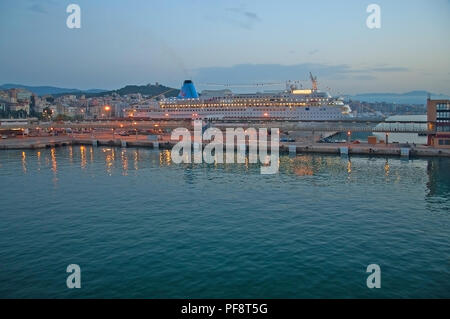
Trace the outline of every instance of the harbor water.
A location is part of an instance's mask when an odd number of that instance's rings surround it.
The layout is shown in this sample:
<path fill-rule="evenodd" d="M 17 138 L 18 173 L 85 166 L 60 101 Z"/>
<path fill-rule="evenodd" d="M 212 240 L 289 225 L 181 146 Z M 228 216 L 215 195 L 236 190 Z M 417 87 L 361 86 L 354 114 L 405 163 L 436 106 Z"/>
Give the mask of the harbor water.
<path fill-rule="evenodd" d="M 352 157 L 313 155 L 281 156 L 279 174 L 261 176 L 258 164 L 173 164 L 168 150 L 76 146 L 39 150 L 12 150 L 0 152 L 0 298 L 307 298 L 450 298 L 450 158 L 415 159 Z M 81 289 L 67 289 L 68 264 L 78 264 L 81 269 Z M 381 270 L 381 289 L 369 289 L 366 284 L 369 264 L 378 264 Z"/>

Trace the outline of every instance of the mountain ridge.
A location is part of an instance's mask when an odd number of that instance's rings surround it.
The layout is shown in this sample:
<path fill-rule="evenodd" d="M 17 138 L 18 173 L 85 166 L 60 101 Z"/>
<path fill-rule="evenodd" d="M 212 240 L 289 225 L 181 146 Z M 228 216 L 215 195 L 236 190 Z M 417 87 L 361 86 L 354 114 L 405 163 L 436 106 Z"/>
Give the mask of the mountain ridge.
<path fill-rule="evenodd" d="M 52 86 L 30 86 L 26 85 L 9 83 L 4 83 L 6 84 L 0 85 L 0 90 L 5 90 L 15 88 L 21 89 L 25 89 L 40 96 L 45 95 L 63 94 L 86 93 L 99 93 L 107 91 L 102 89 L 92 89 L 84 90 L 68 88 L 64 88 Z"/>
<path fill-rule="evenodd" d="M 7 83 L 0 86 L 0 90 L 15 88 L 21 88 L 26 89 L 38 95 L 51 95 L 60 96 L 70 94 L 80 95 L 84 94 L 88 97 L 92 97 L 109 95 L 115 93 L 122 95 L 139 93 L 145 95 L 156 96 L 164 94 L 167 97 L 173 97 L 178 95 L 180 90 L 159 84 L 155 85 L 127 85 L 121 88 L 113 90 L 97 89 L 90 89 L 86 90 L 66 88 L 51 86 L 31 86 Z M 402 93 L 382 92 L 350 94 L 344 95 L 346 98 L 363 102 L 382 102 L 393 103 L 416 104 L 425 104 L 429 94 L 433 99 L 450 99 L 449 95 L 432 93 L 424 90 L 415 90 Z"/>

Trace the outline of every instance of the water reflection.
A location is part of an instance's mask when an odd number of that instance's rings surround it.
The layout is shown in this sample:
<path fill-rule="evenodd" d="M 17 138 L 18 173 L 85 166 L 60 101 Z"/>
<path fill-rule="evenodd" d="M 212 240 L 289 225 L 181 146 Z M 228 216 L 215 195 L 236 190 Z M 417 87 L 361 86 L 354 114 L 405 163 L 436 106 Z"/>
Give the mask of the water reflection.
<path fill-rule="evenodd" d="M 103 153 L 107 154 L 106 155 L 105 160 L 106 170 L 108 174 L 108 175 L 112 175 L 112 173 L 114 165 L 115 157 L 115 153 L 114 149 L 106 148 L 107 149 L 103 149 Z"/>
<path fill-rule="evenodd" d="M 450 199 L 450 159 L 446 158 L 437 158 L 428 161 L 427 170 L 428 176 L 428 180 L 427 184 L 428 192 L 427 196 L 430 197 L 437 196 L 445 198 L 448 202 Z"/>
<path fill-rule="evenodd" d="M 293 158 L 289 158 L 289 162 L 282 162 L 280 169 L 287 165 L 291 165 L 293 167 L 293 171 L 295 175 L 300 176 L 313 176 L 314 174 L 314 169 L 312 159 L 312 157 L 307 155 L 305 156 L 300 156 Z"/>
<path fill-rule="evenodd" d="M 139 167 L 138 163 L 140 159 L 139 155 L 139 151 L 137 148 L 134 153 L 134 168 L 136 171 L 140 168 Z"/>
<path fill-rule="evenodd" d="M 27 171 L 26 154 L 25 152 L 22 152 L 22 167 L 23 173 L 26 173 Z"/>
<path fill-rule="evenodd" d="M 389 176 L 390 166 L 387 158 L 384 166 L 385 174 L 386 178 L 387 177 Z"/>
<path fill-rule="evenodd" d="M 36 157 L 37 156 L 38 171 L 40 171 L 41 167 L 41 151 L 37 151 Z"/>
<path fill-rule="evenodd" d="M 86 152 L 86 147 L 84 146 L 80 146 L 80 150 L 81 164 L 81 168 L 84 169 L 85 169 L 87 165 Z"/>
<path fill-rule="evenodd" d="M 69 160 L 72 165 L 73 162 L 73 149 L 72 145 L 70 145 L 68 146 L 69 152 Z"/>
<path fill-rule="evenodd" d="M 56 156 L 56 152 L 55 148 L 51 148 L 51 169 L 54 175 L 53 181 L 55 185 L 57 184 L 58 180 L 57 174 L 58 172 L 58 168 Z"/>
<path fill-rule="evenodd" d="M 171 152 L 168 150 L 164 150 L 159 152 L 159 165 L 162 166 L 170 166 L 172 162 L 171 159 Z"/>
<path fill-rule="evenodd" d="M 126 149 L 122 149 L 121 153 L 122 169 L 122 175 L 127 176 L 128 174 L 128 158 Z"/>
<path fill-rule="evenodd" d="M 91 145 L 89 152 L 90 150 L 90 162 L 93 163 L 94 161 L 94 153 L 93 148 Z"/>
<path fill-rule="evenodd" d="M 409 160 L 401 160 L 397 158 L 391 158 L 343 157 L 328 155 L 300 154 L 296 156 L 281 156 L 279 160 L 280 169 L 279 174 L 303 177 L 320 176 L 322 182 L 334 177 L 340 178 L 344 181 L 364 183 L 364 180 L 370 181 L 377 180 L 386 183 L 405 184 L 405 179 L 413 183 L 420 183 L 425 179 L 427 193 L 423 195 L 430 199 L 439 197 L 443 201 L 449 202 L 450 194 L 450 158 L 437 158 Z M 58 173 L 60 169 L 56 153 L 61 151 L 63 164 L 79 160 L 79 168 L 83 170 L 87 169 L 89 159 L 94 171 L 100 157 L 99 154 L 104 154 L 103 160 L 107 174 L 112 175 L 116 166 L 115 160 L 119 161 L 122 176 L 129 176 L 130 168 L 136 171 L 148 166 L 166 168 L 172 167 L 185 169 L 185 180 L 189 183 L 193 183 L 198 172 L 205 169 L 212 170 L 220 170 L 226 173 L 260 174 L 260 164 L 252 164 L 248 155 L 244 159 L 244 164 L 229 164 L 221 162 L 215 153 L 215 162 L 211 164 L 174 164 L 171 159 L 171 150 L 165 150 L 158 151 L 135 149 L 98 148 L 99 153 L 95 154 L 94 148 L 87 146 L 79 146 L 80 156 L 74 156 L 72 147 L 58 149 L 52 148 L 48 150 L 36 151 L 20 151 L 16 153 L 20 158 L 20 168 L 23 173 L 29 173 L 33 170 L 37 171 L 41 170 L 41 165 L 49 168 L 53 174 L 53 182 L 58 182 Z M 37 161 L 29 162 L 29 154 L 36 156 Z M 264 159 L 269 163 L 270 155 Z M 184 159 L 190 158 L 185 154 Z M 130 167 L 130 160 L 134 162 Z M 118 158 L 116 152 L 120 152 Z"/>

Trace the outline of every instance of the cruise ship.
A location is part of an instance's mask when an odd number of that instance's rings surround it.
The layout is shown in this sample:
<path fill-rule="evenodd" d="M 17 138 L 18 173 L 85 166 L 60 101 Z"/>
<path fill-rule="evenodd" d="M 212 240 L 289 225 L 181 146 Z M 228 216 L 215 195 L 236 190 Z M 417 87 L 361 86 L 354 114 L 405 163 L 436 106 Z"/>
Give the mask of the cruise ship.
<path fill-rule="evenodd" d="M 178 96 L 173 98 L 164 98 L 149 105 L 141 106 L 126 111 L 127 116 L 135 118 L 150 119 L 173 119 L 177 120 L 190 119 L 213 120 L 295 120 L 304 121 L 327 120 L 339 120 L 351 117 L 351 108 L 340 99 L 332 97 L 329 93 L 318 90 L 317 79 L 310 74 L 312 89 L 300 89 L 295 85 L 287 83 L 286 90 L 273 93 L 233 94 L 230 90 L 211 91 L 204 91 L 199 96 L 192 80 L 185 80 Z"/>

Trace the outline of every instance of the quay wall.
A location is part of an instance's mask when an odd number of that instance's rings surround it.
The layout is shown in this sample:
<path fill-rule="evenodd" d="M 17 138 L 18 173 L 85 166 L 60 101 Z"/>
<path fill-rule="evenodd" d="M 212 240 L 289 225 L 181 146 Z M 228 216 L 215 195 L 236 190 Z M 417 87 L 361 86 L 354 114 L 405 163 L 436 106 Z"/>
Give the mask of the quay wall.
<path fill-rule="evenodd" d="M 307 144 L 295 143 L 280 143 L 279 153 L 284 154 L 292 153 L 292 147 L 295 146 L 295 154 L 308 153 L 331 154 L 341 154 L 341 147 L 348 147 L 348 155 L 385 156 L 401 156 L 401 147 L 397 145 L 387 145 L 382 144 L 376 145 L 362 144 L 328 143 L 330 144 L 322 143 Z M 97 139 L 68 139 L 64 140 L 43 142 L 39 141 L 34 142 L 21 140 L 16 143 L 0 143 L 0 150 L 17 149 L 37 149 L 68 146 L 71 145 L 90 145 L 120 147 L 140 147 L 166 149 L 171 149 L 178 142 L 174 141 L 165 141 L 129 140 L 123 141 L 119 139 L 111 140 L 105 139 L 101 140 Z M 442 149 L 424 146 L 409 146 L 409 156 L 414 157 L 450 157 L 450 149 Z M 234 148 L 236 151 L 238 147 L 236 144 Z M 207 144 L 202 144 L 202 147 Z"/>

